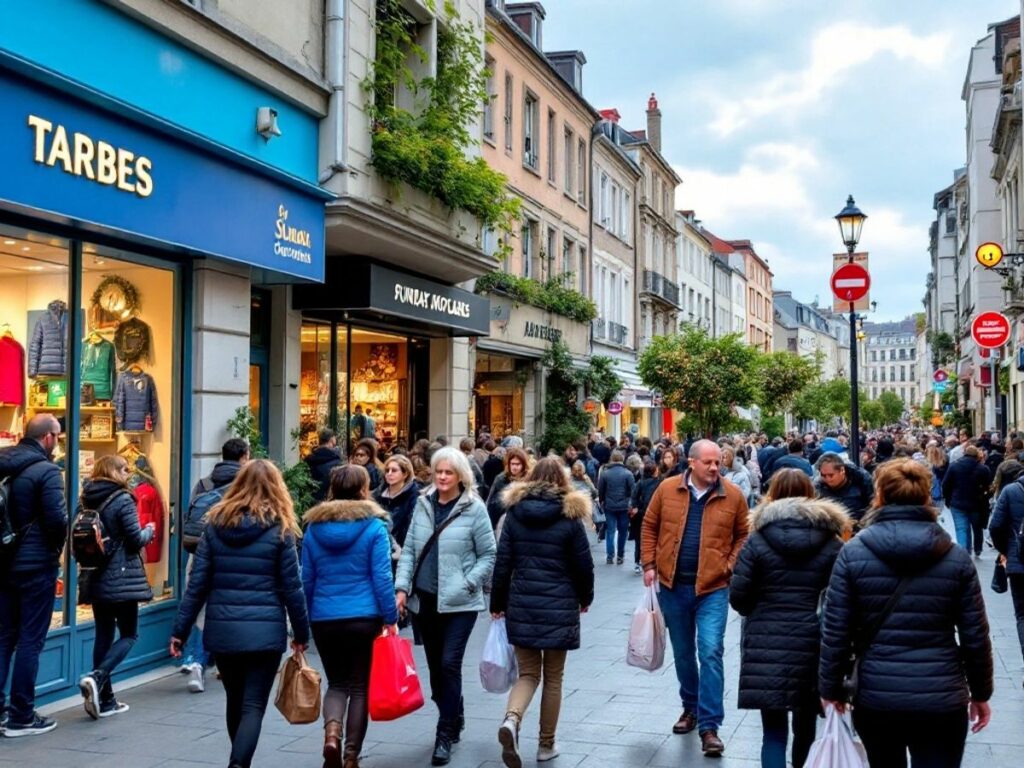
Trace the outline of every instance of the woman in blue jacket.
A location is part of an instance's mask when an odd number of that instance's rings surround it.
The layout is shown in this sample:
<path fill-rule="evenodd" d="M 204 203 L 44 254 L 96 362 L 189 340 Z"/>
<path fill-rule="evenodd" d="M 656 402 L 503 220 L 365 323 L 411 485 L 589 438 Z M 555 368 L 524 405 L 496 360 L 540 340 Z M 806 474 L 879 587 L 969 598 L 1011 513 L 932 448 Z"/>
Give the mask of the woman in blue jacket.
<path fill-rule="evenodd" d="M 263 718 L 280 662 L 288 643 L 286 616 L 290 619 L 294 635 L 292 650 L 304 650 L 308 645 L 310 630 L 295 544 L 299 532 L 290 495 L 280 472 L 270 460 L 252 460 L 244 464 L 221 502 L 209 511 L 205 530 L 194 557 L 192 572 L 177 615 L 170 643 L 171 656 L 179 657 L 202 606 L 207 606 L 203 636 L 204 648 L 215 655 L 227 698 L 226 711 L 227 730 L 232 744 L 229 768 L 249 768 L 256 748 Z"/>
<path fill-rule="evenodd" d="M 323 705 L 325 740 L 323 752 L 325 768 L 342 767 L 341 741 L 344 722 L 344 768 L 358 768 L 358 760 L 368 723 L 368 689 L 373 643 L 385 624 L 396 634 L 398 617 L 392 574 L 387 512 L 370 499 L 370 477 L 363 467 L 351 463 L 331 471 L 328 500 L 311 509 L 305 516 L 307 527 L 302 554 L 302 577 L 313 633 L 330 684 Z"/>

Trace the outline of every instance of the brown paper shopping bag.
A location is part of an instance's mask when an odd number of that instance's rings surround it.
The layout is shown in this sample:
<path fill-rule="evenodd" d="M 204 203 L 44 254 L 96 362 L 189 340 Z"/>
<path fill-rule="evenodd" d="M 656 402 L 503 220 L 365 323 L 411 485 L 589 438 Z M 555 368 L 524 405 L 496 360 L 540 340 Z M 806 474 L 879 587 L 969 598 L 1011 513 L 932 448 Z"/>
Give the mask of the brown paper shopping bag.
<path fill-rule="evenodd" d="M 320 673 L 308 665 L 302 651 L 297 651 L 286 660 L 279 673 L 275 705 L 290 724 L 305 724 L 314 722 L 319 719 L 321 706 Z"/>

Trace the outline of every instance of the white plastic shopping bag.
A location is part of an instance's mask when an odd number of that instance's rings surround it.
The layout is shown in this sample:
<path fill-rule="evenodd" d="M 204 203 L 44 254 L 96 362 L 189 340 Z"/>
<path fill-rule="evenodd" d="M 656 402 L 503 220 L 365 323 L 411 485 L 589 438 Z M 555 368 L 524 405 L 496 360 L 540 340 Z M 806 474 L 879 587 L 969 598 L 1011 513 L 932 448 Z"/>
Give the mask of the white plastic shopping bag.
<path fill-rule="evenodd" d="M 868 768 L 869 764 L 862 744 L 854 736 L 849 714 L 843 715 L 839 714 L 832 705 L 827 707 L 824 729 L 820 736 L 812 745 L 805 763 L 805 768 Z"/>
<path fill-rule="evenodd" d="M 479 668 L 481 682 L 485 691 L 493 693 L 506 693 L 518 679 L 518 669 L 514 650 L 508 641 L 505 618 L 493 619 L 484 647 Z"/>
<path fill-rule="evenodd" d="M 645 586 L 642 597 L 633 614 L 628 640 L 627 653 L 627 664 L 649 671 L 655 671 L 663 665 L 666 647 L 666 626 L 656 594 L 656 581 L 648 587 Z"/>

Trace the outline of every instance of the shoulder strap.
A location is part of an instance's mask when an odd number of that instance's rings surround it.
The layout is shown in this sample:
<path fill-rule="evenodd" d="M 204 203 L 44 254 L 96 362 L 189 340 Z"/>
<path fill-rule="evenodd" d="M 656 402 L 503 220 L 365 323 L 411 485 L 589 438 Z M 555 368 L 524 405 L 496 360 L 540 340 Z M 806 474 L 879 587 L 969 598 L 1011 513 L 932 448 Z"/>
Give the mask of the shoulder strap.
<path fill-rule="evenodd" d="M 420 571 L 423 562 L 432 547 L 435 546 L 440 535 L 449 525 L 462 515 L 462 509 L 456 509 L 449 517 L 436 527 L 434 531 L 422 549 L 416 563 L 410 584 L 410 590 L 415 589 L 416 580 Z"/>
<path fill-rule="evenodd" d="M 200 484 L 204 492 L 208 492 L 214 489 L 215 487 L 211 476 L 201 478 Z"/>
<path fill-rule="evenodd" d="M 901 579 L 896 588 L 884 606 L 882 611 L 873 623 L 861 638 L 857 651 L 858 655 L 862 654 L 871 644 L 879 631 L 893 611 L 896 605 L 908 587 L 911 580 L 911 576 L 906 576 Z"/>

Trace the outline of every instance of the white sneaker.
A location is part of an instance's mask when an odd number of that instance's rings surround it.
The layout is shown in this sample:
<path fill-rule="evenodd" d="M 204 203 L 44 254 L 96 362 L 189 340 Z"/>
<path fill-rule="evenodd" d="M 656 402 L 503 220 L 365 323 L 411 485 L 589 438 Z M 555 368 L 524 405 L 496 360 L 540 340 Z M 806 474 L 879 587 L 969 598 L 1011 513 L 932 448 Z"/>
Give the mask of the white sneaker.
<path fill-rule="evenodd" d="M 115 700 L 111 703 L 101 706 L 98 715 L 101 718 L 105 718 L 117 715 L 129 711 L 130 708 L 128 704 L 121 702 Z"/>
<path fill-rule="evenodd" d="M 99 686 L 94 676 L 90 673 L 81 679 L 79 685 L 80 691 L 83 697 L 83 706 L 85 711 L 92 719 L 97 720 L 99 717 Z"/>
<path fill-rule="evenodd" d="M 499 728 L 498 735 L 498 740 L 502 747 L 502 758 L 504 765 L 508 768 L 522 768 L 522 761 L 518 747 L 518 722 L 513 718 L 507 716 Z"/>
<path fill-rule="evenodd" d="M 544 762 L 552 760 L 560 755 L 556 745 L 552 744 L 550 747 L 544 746 L 539 746 L 537 754 L 537 762 Z"/>
<path fill-rule="evenodd" d="M 188 690 L 193 693 L 200 693 L 205 691 L 205 668 L 200 664 L 196 663 L 191 665 L 190 676 L 187 685 Z"/>

